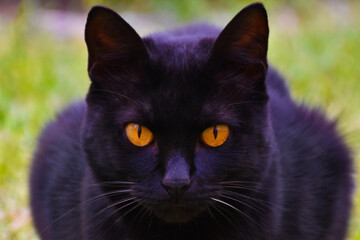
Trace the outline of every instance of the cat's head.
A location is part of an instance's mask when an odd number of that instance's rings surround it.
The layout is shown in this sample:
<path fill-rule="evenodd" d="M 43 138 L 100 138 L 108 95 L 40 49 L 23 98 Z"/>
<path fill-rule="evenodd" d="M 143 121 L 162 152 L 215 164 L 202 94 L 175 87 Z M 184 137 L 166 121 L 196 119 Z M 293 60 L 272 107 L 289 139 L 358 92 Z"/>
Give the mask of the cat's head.
<path fill-rule="evenodd" d="M 263 177 L 269 166 L 269 128 L 267 109 L 268 96 L 266 91 L 265 80 L 267 68 L 268 25 L 266 12 L 262 4 L 253 4 L 239 12 L 218 36 L 214 27 L 199 26 L 151 36 L 141 39 L 132 27 L 113 11 L 102 7 L 95 7 L 90 11 L 86 26 L 85 37 L 89 53 L 88 71 L 91 81 L 91 85 L 87 98 L 88 105 L 83 137 L 88 161 L 97 181 L 104 184 L 104 191 L 115 191 L 120 188 L 119 194 L 110 198 L 116 201 L 120 198 L 134 199 L 134 206 L 139 202 L 141 207 L 148 208 L 164 221 L 178 223 L 187 222 L 205 212 L 215 204 L 229 201 L 223 198 L 231 191 L 237 192 L 236 187 L 249 195 L 262 183 Z"/>

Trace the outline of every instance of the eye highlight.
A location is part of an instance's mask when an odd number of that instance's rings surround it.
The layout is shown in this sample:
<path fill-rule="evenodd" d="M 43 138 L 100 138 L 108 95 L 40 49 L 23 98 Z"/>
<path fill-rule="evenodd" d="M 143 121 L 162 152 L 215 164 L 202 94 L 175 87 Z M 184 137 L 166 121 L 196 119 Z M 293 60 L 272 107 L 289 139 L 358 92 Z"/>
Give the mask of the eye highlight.
<path fill-rule="evenodd" d="M 213 126 L 208 128 L 203 131 L 201 135 L 201 141 L 205 144 L 211 147 L 216 147 L 220 146 L 228 139 L 229 133 L 229 126 L 225 125 L 215 125 Z"/>
<path fill-rule="evenodd" d="M 126 125 L 125 132 L 128 139 L 132 144 L 139 147 L 143 147 L 150 144 L 153 140 L 153 133 L 147 128 L 146 127 L 139 124 L 134 123 L 130 123 Z"/>

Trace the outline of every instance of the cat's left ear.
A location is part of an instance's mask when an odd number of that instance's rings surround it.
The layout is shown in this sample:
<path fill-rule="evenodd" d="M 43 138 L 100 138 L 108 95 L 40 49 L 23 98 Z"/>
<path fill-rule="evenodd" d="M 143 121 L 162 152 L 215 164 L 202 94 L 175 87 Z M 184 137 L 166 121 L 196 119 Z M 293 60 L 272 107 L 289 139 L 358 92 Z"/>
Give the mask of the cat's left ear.
<path fill-rule="evenodd" d="M 116 64 L 119 68 L 122 65 L 130 65 L 142 58 L 147 56 L 147 52 L 144 44 L 141 38 L 129 24 L 115 12 L 108 8 L 100 6 L 95 6 L 89 12 L 85 29 L 85 39 L 88 49 L 89 56 L 88 63 L 88 70 L 90 74 L 92 68 L 99 63 L 112 64 Z"/>
<path fill-rule="evenodd" d="M 219 35 L 214 44 L 211 54 L 211 59 L 215 61 L 217 66 L 221 65 L 225 69 L 229 71 L 236 71 L 240 72 L 249 71 L 246 75 L 262 72 L 266 75 L 267 65 L 267 55 L 269 31 L 267 13 L 262 3 L 254 3 L 241 10 L 230 22 Z"/>

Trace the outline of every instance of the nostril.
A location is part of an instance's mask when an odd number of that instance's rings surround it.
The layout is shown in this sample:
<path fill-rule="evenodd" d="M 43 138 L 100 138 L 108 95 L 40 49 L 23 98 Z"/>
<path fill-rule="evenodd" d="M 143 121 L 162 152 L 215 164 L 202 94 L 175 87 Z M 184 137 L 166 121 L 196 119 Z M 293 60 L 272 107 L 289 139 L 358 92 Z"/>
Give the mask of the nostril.
<path fill-rule="evenodd" d="M 171 197 L 176 199 L 180 198 L 189 186 L 191 181 L 188 179 L 167 179 L 165 178 L 162 182 L 162 184 L 167 191 L 168 191 L 171 196 Z"/>
<path fill-rule="evenodd" d="M 166 179 L 162 181 L 162 183 L 166 188 L 175 189 L 181 189 L 185 188 L 189 186 L 190 182 L 189 180 L 168 180 Z"/>

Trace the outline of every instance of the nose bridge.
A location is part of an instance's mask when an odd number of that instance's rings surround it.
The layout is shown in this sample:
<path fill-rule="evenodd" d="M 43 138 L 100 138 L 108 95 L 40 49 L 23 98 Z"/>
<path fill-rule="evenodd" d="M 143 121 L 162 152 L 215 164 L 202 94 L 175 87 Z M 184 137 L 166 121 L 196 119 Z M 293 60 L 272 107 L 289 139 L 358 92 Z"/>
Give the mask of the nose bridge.
<path fill-rule="evenodd" d="M 168 160 L 166 164 L 164 177 L 164 181 L 166 182 L 170 182 L 174 183 L 179 182 L 187 183 L 187 185 L 190 181 L 190 169 L 189 165 L 183 155 L 179 152 L 174 152 Z"/>
<path fill-rule="evenodd" d="M 184 157 L 179 153 L 174 153 L 169 159 L 166 164 L 165 173 L 162 183 L 164 187 L 170 195 L 173 201 L 177 202 L 181 198 L 183 194 L 189 186 L 191 181 L 190 178 L 190 169 L 189 165 Z"/>

